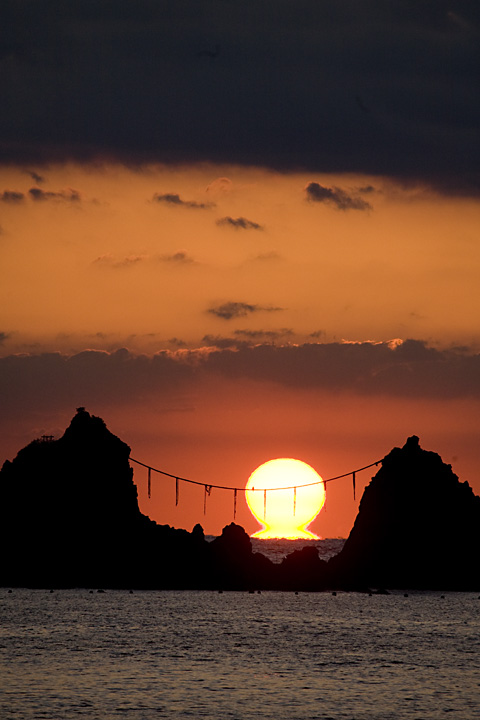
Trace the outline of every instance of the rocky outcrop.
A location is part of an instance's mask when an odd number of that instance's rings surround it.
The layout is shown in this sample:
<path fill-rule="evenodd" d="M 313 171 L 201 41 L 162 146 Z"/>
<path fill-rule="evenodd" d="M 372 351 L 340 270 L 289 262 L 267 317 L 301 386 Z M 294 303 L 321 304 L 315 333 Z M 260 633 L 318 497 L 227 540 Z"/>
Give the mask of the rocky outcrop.
<path fill-rule="evenodd" d="M 21 450 L 12 462 L 6 461 L 0 472 L 0 585 L 47 587 L 96 587 L 259 590 L 264 589 L 301 590 L 388 588 L 480 589 L 478 562 L 480 550 L 480 502 L 467 483 L 462 483 L 437 454 L 420 449 L 418 438 L 410 437 L 403 448 L 394 448 L 382 461 L 382 466 L 364 492 L 354 526 L 341 552 L 327 563 L 321 560 L 313 547 L 294 552 L 278 566 L 259 553 L 253 553 L 251 542 L 244 529 L 233 523 L 225 527 L 221 536 L 208 543 L 199 524 L 190 532 L 156 524 L 140 512 L 129 457 L 131 448 L 110 432 L 103 421 L 80 407 L 61 439 L 42 437 Z"/>
<path fill-rule="evenodd" d="M 474 495 L 467 482 L 460 483 L 451 466 L 444 463 L 439 455 L 422 449 L 416 436 L 411 436 L 402 448 L 395 448 L 383 459 L 381 468 L 365 490 L 353 528 L 341 552 L 329 562 L 328 571 L 332 585 L 354 588 L 372 587 L 407 588 L 480 589 L 479 561 L 480 557 L 480 498 Z"/>
<path fill-rule="evenodd" d="M 108 430 L 103 420 L 79 408 L 63 436 L 57 440 L 47 437 L 36 440 L 20 451 L 12 462 L 6 460 L 0 472 L 0 541 L 2 550 L 0 562 L 0 584 L 36 586 L 148 586 L 162 584 L 180 586 L 187 584 L 186 575 L 196 576 L 189 564 L 205 544 L 203 536 L 156 524 L 139 511 L 137 493 L 129 460 L 130 448 Z"/>
<path fill-rule="evenodd" d="M 327 589 L 330 581 L 328 573 L 328 567 L 326 562 L 320 559 L 316 548 L 308 546 L 290 553 L 282 562 L 279 569 L 279 584 L 281 589 L 288 590 L 317 591 Z"/>
<path fill-rule="evenodd" d="M 208 584 L 212 587 L 231 590 L 248 589 L 252 590 L 273 588 L 277 586 L 276 575 L 277 567 L 261 553 L 253 553 L 250 537 L 241 526 L 231 523 L 223 529 L 222 534 L 209 544 L 209 553 L 208 564 L 205 570 L 208 577 Z"/>
<path fill-rule="evenodd" d="M 107 587 L 169 589 L 245 589 L 276 586 L 274 565 L 262 555 L 253 553 L 250 539 L 243 529 L 233 523 L 225 528 L 221 536 L 211 543 L 206 542 L 202 526 L 196 525 L 191 533 L 154 522 L 140 512 L 132 470 L 129 463 L 130 448 L 108 430 L 102 419 L 91 415 L 83 407 L 79 409 L 62 437 L 57 440 L 47 436 L 34 441 L 19 452 L 14 460 L 5 462 L 0 473 L 0 585 L 39 587 Z"/>

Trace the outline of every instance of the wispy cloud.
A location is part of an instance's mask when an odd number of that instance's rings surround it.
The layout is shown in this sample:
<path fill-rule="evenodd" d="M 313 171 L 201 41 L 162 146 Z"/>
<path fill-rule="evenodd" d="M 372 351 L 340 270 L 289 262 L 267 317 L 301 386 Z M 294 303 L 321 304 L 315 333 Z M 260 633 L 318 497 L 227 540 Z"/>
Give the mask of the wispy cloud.
<path fill-rule="evenodd" d="M 24 193 L 16 191 L 6 190 L 0 194 L 0 201 L 8 203 L 17 203 L 22 202 L 25 198 Z"/>
<path fill-rule="evenodd" d="M 224 320 L 230 320 L 235 318 L 244 317 L 254 313 L 263 312 L 275 312 L 282 311 L 284 308 L 269 306 L 265 306 L 241 302 L 234 302 L 230 301 L 213 307 L 208 310 L 208 312 Z"/>
<path fill-rule="evenodd" d="M 260 330 L 238 329 L 234 331 L 234 335 L 240 336 L 252 341 L 259 342 L 271 342 L 296 335 L 295 334 L 292 328 L 282 328 L 277 330 Z"/>
<path fill-rule="evenodd" d="M 233 218 L 229 216 L 217 219 L 216 224 L 220 226 L 227 226 L 231 227 L 235 229 L 254 230 L 262 230 L 265 228 L 263 226 L 255 222 L 243 217 Z"/>
<path fill-rule="evenodd" d="M 158 255 L 138 254 L 132 254 L 122 257 L 116 257 L 110 253 L 105 253 L 97 257 L 92 264 L 113 268 L 121 268 L 132 267 L 137 264 L 142 263 L 150 263 L 159 262 L 179 265 L 193 265 L 197 262 L 188 254 L 186 250 L 180 250 L 171 254 Z"/>
<path fill-rule="evenodd" d="M 280 260 L 282 256 L 277 251 L 273 250 L 261 253 L 260 253 L 253 258 L 254 260 L 262 262 L 275 261 Z"/>
<path fill-rule="evenodd" d="M 181 339 L 176 337 L 171 337 L 173 338 L 169 338 L 168 342 L 175 347 L 179 348 L 183 348 L 187 347 L 187 343 L 185 341 Z"/>
<path fill-rule="evenodd" d="M 178 194 L 171 193 L 159 194 L 158 193 L 153 196 L 153 201 L 173 206 L 181 207 L 189 209 L 208 209 L 214 207 L 214 203 L 203 203 L 181 199 Z"/>
<path fill-rule="evenodd" d="M 172 254 L 168 254 L 159 256 L 159 260 L 163 262 L 181 265 L 196 264 L 196 261 L 190 256 L 188 254 L 186 250 L 180 250 Z"/>
<path fill-rule="evenodd" d="M 337 187 L 329 188 L 323 186 L 316 182 L 311 182 L 304 188 L 307 195 L 307 199 L 313 202 L 326 203 L 334 205 L 338 210 L 359 210 L 363 211 L 372 209 L 372 206 L 361 197 L 348 194 L 347 192 Z"/>
<path fill-rule="evenodd" d="M 34 187 L 28 191 L 31 198 L 36 201 L 61 200 L 72 202 L 78 202 L 81 200 L 81 196 L 79 192 L 72 188 L 67 188 L 58 192 L 49 191 L 45 191 L 40 188 Z"/>
<path fill-rule="evenodd" d="M 277 330 L 234 330 L 233 336 L 227 337 L 220 335 L 207 334 L 202 338 L 202 342 L 206 343 L 210 347 L 214 347 L 222 349 L 235 348 L 247 348 L 258 344 L 282 342 L 288 337 L 295 335 L 294 331 L 290 327 Z"/>
<path fill-rule="evenodd" d="M 128 268 L 146 260 L 150 256 L 144 255 L 130 255 L 119 259 L 114 257 L 111 253 L 106 253 L 96 258 L 93 263 L 101 266 L 113 268 Z"/>
<path fill-rule="evenodd" d="M 218 335 L 214 335 L 208 334 L 203 336 L 202 341 L 204 343 L 209 347 L 212 347 L 222 349 L 237 348 L 244 343 L 236 338 L 229 337 L 225 337 Z"/>
<path fill-rule="evenodd" d="M 219 177 L 210 183 L 206 188 L 206 192 L 212 195 L 223 195 L 228 194 L 232 190 L 233 184 L 229 178 L 225 177 Z"/>
<path fill-rule="evenodd" d="M 45 177 L 41 175 L 34 171 L 27 171 L 29 176 L 31 177 L 31 178 L 37 185 L 42 183 L 45 182 Z"/>
<path fill-rule="evenodd" d="M 326 338 L 326 331 L 324 330 L 317 330 L 309 334 L 309 338 L 310 337 L 318 341 L 319 340 L 325 340 Z"/>

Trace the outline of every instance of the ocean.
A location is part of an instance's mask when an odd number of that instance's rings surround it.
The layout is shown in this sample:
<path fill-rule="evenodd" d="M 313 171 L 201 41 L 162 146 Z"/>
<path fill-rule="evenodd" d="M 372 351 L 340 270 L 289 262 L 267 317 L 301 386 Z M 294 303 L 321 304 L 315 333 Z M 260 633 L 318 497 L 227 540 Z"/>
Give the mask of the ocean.
<path fill-rule="evenodd" d="M 404 591 L 384 595 L 348 593 L 133 591 L 113 591 L 96 588 L 67 590 L 0 589 L 0 719 L 5 720 L 91 720 L 179 718 L 286 720 L 385 720 L 457 718 L 463 720 L 480 717 L 480 598 L 472 593 L 424 593 Z"/>
<path fill-rule="evenodd" d="M 156 718 L 260 718 L 267 720 L 328 718 L 356 720 L 451 717 L 467 720 L 480 717 L 480 600 L 471 594 L 392 594 L 388 596 L 349 594 L 277 593 L 149 592 L 66 590 L 62 591 L 0 590 L 1 611 L 0 660 L 0 717 L 4 720 L 50 720 L 130 718 L 136 720 Z"/>
<path fill-rule="evenodd" d="M 299 539 L 295 540 L 285 539 L 276 539 L 268 540 L 255 538 L 251 538 L 252 550 L 255 553 L 262 553 L 275 563 L 279 563 L 289 554 L 304 547 L 316 546 L 320 559 L 327 561 L 332 557 L 340 552 L 345 542 L 345 539 L 339 538 L 312 540 Z M 206 541 L 212 541 L 215 536 L 206 536 Z"/>

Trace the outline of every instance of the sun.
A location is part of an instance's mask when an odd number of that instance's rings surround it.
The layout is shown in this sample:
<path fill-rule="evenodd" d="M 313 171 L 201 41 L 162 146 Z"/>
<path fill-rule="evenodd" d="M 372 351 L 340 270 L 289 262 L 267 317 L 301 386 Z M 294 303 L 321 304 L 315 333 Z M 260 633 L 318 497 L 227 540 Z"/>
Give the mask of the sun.
<path fill-rule="evenodd" d="M 250 510 L 263 527 L 260 531 L 254 533 L 252 537 L 266 539 L 277 538 L 300 539 L 320 539 L 306 528 L 319 513 L 325 502 L 325 488 L 320 475 L 308 464 L 292 458 L 277 458 L 260 465 L 249 477 L 245 490 L 246 500 Z"/>

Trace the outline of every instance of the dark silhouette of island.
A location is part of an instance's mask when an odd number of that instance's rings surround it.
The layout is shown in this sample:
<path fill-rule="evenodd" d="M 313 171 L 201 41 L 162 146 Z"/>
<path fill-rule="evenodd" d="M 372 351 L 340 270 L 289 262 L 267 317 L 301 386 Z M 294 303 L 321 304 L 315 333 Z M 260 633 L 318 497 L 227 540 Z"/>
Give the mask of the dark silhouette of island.
<path fill-rule="evenodd" d="M 208 543 L 198 523 L 191 532 L 156 523 L 140 512 L 130 459 L 130 448 L 108 430 L 103 420 L 79 407 L 67 430 L 58 441 L 46 435 L 23 448 L 11 462 L 7 460 L 0 471 L 0 585 L 4 587 L 92 587 L 103 588 L 320 591 L 325 590 L 363 590 L 389 588 L 479 590 L 478 560 L 480 547 L 480 500 L 466 483 L 462 483 L 437 454 L 421 449 L 417 437 L 409 438 L 403 448 L 394 448 L 383 460 L 380 469 L 365 490 L 353 528 L 341 552 L 327 563 L 319 558 L 316 548 L 312 546 L 291 553 L 278 565 L 260 553 L 253 553 L 250 539 L 243 528 L 233 523 L 226 526 L 219 537 Z"/>

